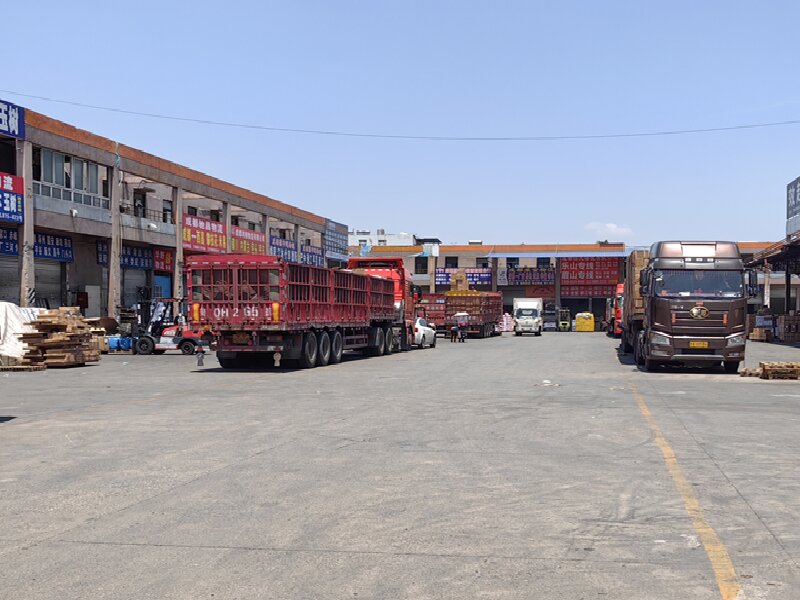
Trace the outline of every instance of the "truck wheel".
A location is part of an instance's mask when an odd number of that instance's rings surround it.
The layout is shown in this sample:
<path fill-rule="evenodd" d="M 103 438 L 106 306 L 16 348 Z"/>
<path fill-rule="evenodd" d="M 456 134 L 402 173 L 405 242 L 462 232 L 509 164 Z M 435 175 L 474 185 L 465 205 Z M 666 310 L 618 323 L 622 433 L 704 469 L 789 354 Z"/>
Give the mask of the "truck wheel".
<path fill-rule="evenodd" d="M 148 355 L 152 354 L 155 348 L 154 342 L 151 338 L 147 337 L 142 337 L 137 340 L 135 346 L 136 353 L 143 355 Z"/>
<path fill-rule="evenodd" d="M 378 328 L 376 332 L 375 341 L 375 345 L 372 349 L 372 356 L 381 356 L 384 352 L 385 340 L 384 329 Z"/>
<path fill-rule="evenodd" d="M 340 331 L 336 330 L 330 334 L 331 343 L 330 344 L 330 355 L 329 364 L 337 364 L 342 361 L 343 353 L 343 339 Z"/>
<path fill-rule="evenodd" d="M 658 365 L 659 364 L 655 361 L 650 359 L 644 359 L 642 365 L 643 363 L 644 370 L 647 372 L 651 372 L 655 371 Z"/>
<path fill-rule="evenodd" d="M 392 353 L 394 345 L 394 336 L 392 328 L 384 328 L 384 354 L 388 355 Z"/>
<path fill-rule="evenodd" d="M 316 366 L 317 360 L 317 338 L 313 331 L 309 331 L 304 335 L 299 362 L 301 368 L 312 368 Z"/>
<path fill-rule="evenodd" d="M 185 355 L 190 355 L 195 354 L 195 349 L 196 347 L 194 342 L 190 340 L 183 340 L 179 346 L 180 351 Z"/>
<path fill-rule="evenodd" d="M 331 349 L 331 344 L 328 332 L 324 331 L 319 333 L 317 345 L 317 366 L 326 366 L 330 363 Z"/>
<path fill-rule="evenodd" d="M 234 369 L 241 368 L 241 362 L 237 356 L 233 357 L 218 357 L 218 361 L 220 365 L 223 369 Z"/>
<path fill-rule="evenodd" d="M 739 368 L 740 364 L 738 361 L 724 361 L 723 365 L 725 372 L 730 374 L 734 374 L 738 373 Z"/>
<path fill-rule="evenodd" d="M 635 342 L 633 349 L 635 363 L 640 366 L 644 365 L 644 358 L 642 350 L 642 343 L 638 338 Z"/>

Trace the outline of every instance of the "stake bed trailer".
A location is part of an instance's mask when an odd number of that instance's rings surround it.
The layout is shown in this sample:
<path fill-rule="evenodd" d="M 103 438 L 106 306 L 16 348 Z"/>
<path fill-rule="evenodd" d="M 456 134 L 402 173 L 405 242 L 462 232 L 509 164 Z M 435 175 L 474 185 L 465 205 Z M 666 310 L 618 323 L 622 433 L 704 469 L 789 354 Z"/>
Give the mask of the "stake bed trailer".
<path fill-rule="evenodd" d="M 456 326 L 463 317 L 456 317 L 456 313 L 467 313 L 467 333 L 475 337 L 482 338 L 496 335 L 496 326 L 502 316 L 502 294 L 498 292 L 458 291 L 445 292 L 445 328 L 449 331 L 451 327 Z"/>
<path fill-rule="evenodd" d="M 361 350 L 376 356 L 395 350 L 395 338 L 392 328 L 396 313 L 394 283 L 388 279 L 354 272 L 287 262 L 275 256 L 226 255 L 222 256 L 193 256 L 186 259 L 187 292 L 190 304 L 189 317 L 192 327 L 214 330 L 218 336 L 217 356 L 222 368 L 234 368 L 296 359 L 303 368 L 339 363 L 345 350 Z"/>

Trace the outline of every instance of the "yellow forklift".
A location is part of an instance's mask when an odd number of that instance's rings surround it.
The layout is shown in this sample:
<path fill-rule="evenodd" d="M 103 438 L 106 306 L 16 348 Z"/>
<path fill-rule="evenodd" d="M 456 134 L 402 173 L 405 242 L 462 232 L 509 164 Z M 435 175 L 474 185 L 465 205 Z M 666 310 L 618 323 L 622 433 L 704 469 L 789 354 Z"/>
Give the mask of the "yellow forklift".
<path fill-rule="evenodd" d="M 570 310 L 567 308 L 557 308 L 557 331 L 564 331 L 568 332 L 571 331 L 572 322 L 571 317 Z"/>

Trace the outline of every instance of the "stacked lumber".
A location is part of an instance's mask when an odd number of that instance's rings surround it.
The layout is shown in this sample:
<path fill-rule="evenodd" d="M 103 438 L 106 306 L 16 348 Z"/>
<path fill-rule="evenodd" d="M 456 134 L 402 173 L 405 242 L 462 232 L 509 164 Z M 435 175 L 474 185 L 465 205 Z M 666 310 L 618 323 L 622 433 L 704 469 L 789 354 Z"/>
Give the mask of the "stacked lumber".
<path fill-rule="evenodd" d="M 83 366 L 88 362 L 96 362 L 100 360 L 100 352 L 96 345 L 90 326 L 81 315 L 79 309 L 74 307 L 63 307 L 56 310 L 41 311 L 36 321 L 29 323 L 35 331 L 19 335 L 27 347 L 21 363 L 24 366 L 62 367 Z"/>
<path fill-rule="evenodd" d="M 773 341 L 773 334 L 772 330 L 768 328 L 756 327 L 751 332 L 748 337 L 751 341 L 768 342 Z"/>
<path fill-rule="evenodd" d="M 795 380 L 800 379 L 800 362 L 760 362 L 759 365 L 762 372 L 761 379 L 786 379 Z"/>

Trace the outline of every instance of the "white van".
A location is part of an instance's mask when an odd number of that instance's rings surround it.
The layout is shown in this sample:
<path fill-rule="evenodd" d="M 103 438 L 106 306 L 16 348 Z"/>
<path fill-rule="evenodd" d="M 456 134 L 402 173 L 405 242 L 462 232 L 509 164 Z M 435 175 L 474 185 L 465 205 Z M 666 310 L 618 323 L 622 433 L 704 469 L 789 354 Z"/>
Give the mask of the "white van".
<path fill-rule="evenodd" d="M 524 333 L 532 333 L 536 336 L 541 336 L 543 328 L 543 299 L 539 298 L 516 298 L 513 300 L 514 318 L 514 331 L 516 336 L 520 336 Z"/>

